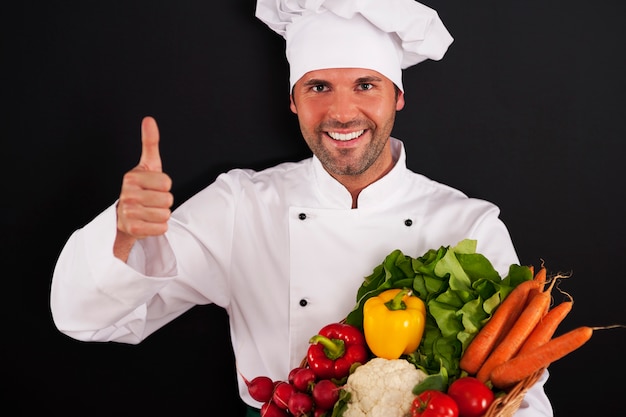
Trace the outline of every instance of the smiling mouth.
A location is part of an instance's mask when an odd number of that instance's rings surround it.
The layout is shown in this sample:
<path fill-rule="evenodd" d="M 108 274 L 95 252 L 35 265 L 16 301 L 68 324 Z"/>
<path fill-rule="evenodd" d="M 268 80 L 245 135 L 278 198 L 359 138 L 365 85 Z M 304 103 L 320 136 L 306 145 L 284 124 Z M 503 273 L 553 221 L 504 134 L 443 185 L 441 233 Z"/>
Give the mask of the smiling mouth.
<path fill-rule="evenodd" d="M 328 136 L 329 136 L 333 139 L 339 141 L 348 141 L 356 138 L 360 136 L 364 133 L 364 130 L 359 130 L 357 131 L 351 132 L 349 133 L 327 132 Z"/>

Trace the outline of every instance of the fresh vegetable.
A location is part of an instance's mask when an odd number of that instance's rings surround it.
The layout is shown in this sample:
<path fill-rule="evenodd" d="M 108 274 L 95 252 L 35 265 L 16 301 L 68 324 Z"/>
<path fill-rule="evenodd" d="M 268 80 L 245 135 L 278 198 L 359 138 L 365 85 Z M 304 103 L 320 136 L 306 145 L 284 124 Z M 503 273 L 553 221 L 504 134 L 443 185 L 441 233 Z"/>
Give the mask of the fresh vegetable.
<path fill-rule="evenodd" d="M 312 394 L 314 401 L 316 409 L 327 410 L 331 410 L 339 398 L 339 394 L 340 388 L 332 381 L 328 379 L 323 379 L 316 382 L 312 390 Z"/>
<path fill-rule="evenodd" d="M 482 382 L 487 382 L 490 378 L 491 371 L 497 366 L 505 362 L 514 356 L 543 316 L 551 301 L 551 293 L 552 287 L 556 281 L 555 279 L 549 288 L 533 297 L 528 303 L 509 331 L 498 345 L 494 349 L 485 361 L 475 376 Z"/>
<path fill-rule="evenodd" d="M 450 396 L 443 392 L 436 390 L 426 390 L 414 399 L 411 406 L 411 417 L 459 417 L 459 412 L 458 407 L 455 401 Z"/>
<path fill-rule="evenodd" d="M 492 316 L 473 339 L 463 354 L 460 360 L 460 368 L 471 375 L 475 375 L 483 364 L 496 345 L 508 331 L 518 318 L 525 306 L 529 293 L 534 289 L 539 288 L 540 284 L 534 280 L 529 280 L 521 283 L 514 288 L 497 308 Z"/>
<path fill-rule="evenodd" d="M 255 400 L 261 402 L 265 402 L 270 400 L 272 396 L 274 388 L 274 381 L 270 378 L 266 376 L 258 376 L 249 381 L 242 374 L 242 377 L 248 389 L 250 396 Z"/>
<path fill-rule="evenodd" d="M 427 390 L 437 390 L 445 392 L 449 384 L 449 380 L 446 368 L 445 367 L 441 367 L 439 372 L 435 374 L 430 374 L 416 385 L 412 389 L 413 394 L 418 395 Z"/>
<path fill-rule="evenodd" d="M 312 397 L 308 394 L 300 391 L 296 391 L 289 397 L 288 404 L 288 410 L 292 416 L 306 416 L 312 411 L 313 407 L 313 401 Z"/>
<path fill-rule="evenodd" d="M 264 417 L 289 417 L 288 410 L 281 408 L 271 401 L 262 404 L 260 411 L 260 415 Z"/>
<path fill-rule="evenodd" d="M 586 343 L 591 337 L 594 329 L 586 326 L 582 326 L 554 338 L 539 347 L 511 359 L 495 367 L 490 374 L 490 380 L 494 387 L 501 389 L 505 389 L 527 377 L 577 349 Z"/>
<path fill-rule="evenodd" d="M 406 358 L 428 374 L 437 374 L 443 366 L 451 382 L 462 374 L 458 363 L 464 351 L 508 294 L 522 282 L 534 279 L 532 272 L 528 266 L 511 265 L 505 278 L 501 277 L 486 257 L 476 251 L 476 240 L 465 239 L 453 247 L 447 246 L 429 250 L 418 258 L 410 257 L 397 250 L 390 253 L 384 260 L 364 281 L 357 291 L 356 304 L 346 318 L 345 322 L 363 329 L 363 308 L 366 301 L 391 288 L 411 288 L 414 294 L 425 302 L 427 313 L 424 334 L 417 350 Z"/>
<path fill-rule="evenodd" d="M 543 291 L 545 285 L 547 281 L 547 268 L 542 265 L 534 277 L 533 280 L 538 283 L 537 287 L 530 290 L 527 299 L 528 301 L 532 299 L 535 295 Z M 549 310 L 549 306 L 547 306 L 544 314 Z"/>
<path fill-rule="evenodd" d="M 389 359 L 374 357 L 366 363 L 357 367 L 347 380 L 343 388 L 345 394 L 334 407 L 338 408 L 344 406 L 343 417 L 404 417 L 409 414 L 413 397 L 412 388 L 428 375 L 404 359 Z"/>
<path fill-rule="evenodd" d="M 518 355 L 534 349 L 549 341 L 553 336 L 560 324 L 571 310 L 573 306 L 573 301 L 569 300 L 570 301 L 564 301 L 549 310 L 543 317 L 530 334 L 519 350 L 515 355 Z"/>
<path fill-rule="evenodd" d="M 459 417 L 478 417 L 483 416 L 494 400 L 495 396 L 494 392 L 484 383 L 473 377 L 465 376 L 454 381 L 448 388 L 447 394 L 454 399 L 458 407 Z"/>
<path fill-rule="evenodd" d="M 273 395 L 271 401 L 279 407 L 280 409 L 287 410 L 288 408 L 289 399 L 296 390 L 294 386 L 287 382 L 281 381 L 275 384 Z"/>
<path fill-rule="evenodd" d="M 318 379 L 335 379 L 340 380 L 348 376 L 353 365 L 360 363 L 365 363 L 369 358 L 369 354 L 364 336 L 361 330 L 354 326 L 343 323 L 332 323 L 323 327 L 318 334 L 311 338 L 307 354 L 308 365 L 313 371 Z"/>
<path fill-rule="evenodd" d="M 387 359 L 398 359 L 404 354 L 413 353 L 418 347 L 421 341 L 425 326 L 426 314 L 425 304 L 421 299 L 413 295 L 411 289 L 390 289 L 368 299 L 365 303 L 363 309 L 363 326 L 365 338 L 368 346 L 374 355 Z"/>
<path fill-rule="evenodd" d="M 287 380 L 277 380 L 273 382 L 267 377 L 257 377 L 254 381 L 262 381 L 263 390 L 268 389 L 270 398 L 257 396 L 258 400 L 265 399 L 261 405 L 261 417 L 287 417 L 291 416 L 300 417 L 338 417 L 342 414 L 334 414 L 334 406 L 339 399 L 342 390 L 335 380 L 317 378 L 310 368 L 305 365 L 301 365 L 290 370 Z M 266 381 L 270 381 L 271 386 L 266 386 Z M 343 385 L 347 377 L 341 381 Z M 255 385 L 251 384 L 249 389 Z"/>
<path fill-rule="evenodd" d="M 545 285 L 547 278 L 547 269 L 546 267 L 542 265 L 534 276 L 534 280 L 539 283 L 541 288 Z"/>
<path fill-rule="evenodd" d="M 298 391 L 307 392 L 314 384 L 317 378 L 315 373 L 311 368 L 303 367 L 296 370 L 293 374 L 290 381 Z"/>

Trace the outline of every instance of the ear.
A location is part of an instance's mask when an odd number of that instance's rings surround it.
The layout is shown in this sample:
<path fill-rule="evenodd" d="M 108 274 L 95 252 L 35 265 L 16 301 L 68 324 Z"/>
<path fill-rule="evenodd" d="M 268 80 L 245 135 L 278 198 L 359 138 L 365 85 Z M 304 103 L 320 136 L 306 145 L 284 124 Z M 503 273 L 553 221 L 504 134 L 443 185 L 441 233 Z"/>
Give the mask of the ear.
<path fill-rule="evenodd" d="M 404 95 L 403 91 L 399 90 L 398 93 L 396 106 L 396 110 L 399 111 L 403 109 L 405 105 L 405 102 Z"/>
<path fill-rule="evenodd" d="M 290 94 L 290 107 L 291 111 L 295 114 L 297 114 L 297 108 L 295 104 L 294 97 L 293 99 L 293 94 Z"/>

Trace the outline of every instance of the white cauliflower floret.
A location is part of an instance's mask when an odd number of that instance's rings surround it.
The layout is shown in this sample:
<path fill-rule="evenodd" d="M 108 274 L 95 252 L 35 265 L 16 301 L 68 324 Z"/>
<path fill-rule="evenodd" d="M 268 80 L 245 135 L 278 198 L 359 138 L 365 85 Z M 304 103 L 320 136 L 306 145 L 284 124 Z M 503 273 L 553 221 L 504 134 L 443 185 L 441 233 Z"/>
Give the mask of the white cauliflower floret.
<path fill-rule="evenodd" d="M 386 359 L 376 357 L 355 369 L 354 373 L 349 376 L 344 387 L 346 391 L 350 393 L 350 398 L 343 417 L 409 417 L 412 402 L 415 397 L 411 389 L 426 378 L 427 374 L 404 359 Z"/>

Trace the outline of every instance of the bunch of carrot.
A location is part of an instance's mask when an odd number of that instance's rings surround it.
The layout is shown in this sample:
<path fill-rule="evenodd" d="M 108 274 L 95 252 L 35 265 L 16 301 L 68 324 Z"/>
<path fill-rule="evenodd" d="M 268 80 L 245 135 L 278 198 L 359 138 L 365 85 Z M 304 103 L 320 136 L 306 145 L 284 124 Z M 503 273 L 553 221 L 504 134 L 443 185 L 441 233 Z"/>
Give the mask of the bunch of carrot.
<path fill-rule="evenodd" d="M 525 281 L 514 288 L 495 311 L 492 317 L 469 344 L 460 361 L 460 368 L 485 383 L 490 381 L 493 387 L 499 389 L 506 389 L 577 349 L 590 339 L 594 329 L 585 325 L 555 337 L 554 336 L 558 326 L 572 309 L 573 302 L 572 298 L 551 307 L 553 289 L 558 277 L 554 277 L 548 283 L 546 267 L 542 266 L 531 280 Z"/>

